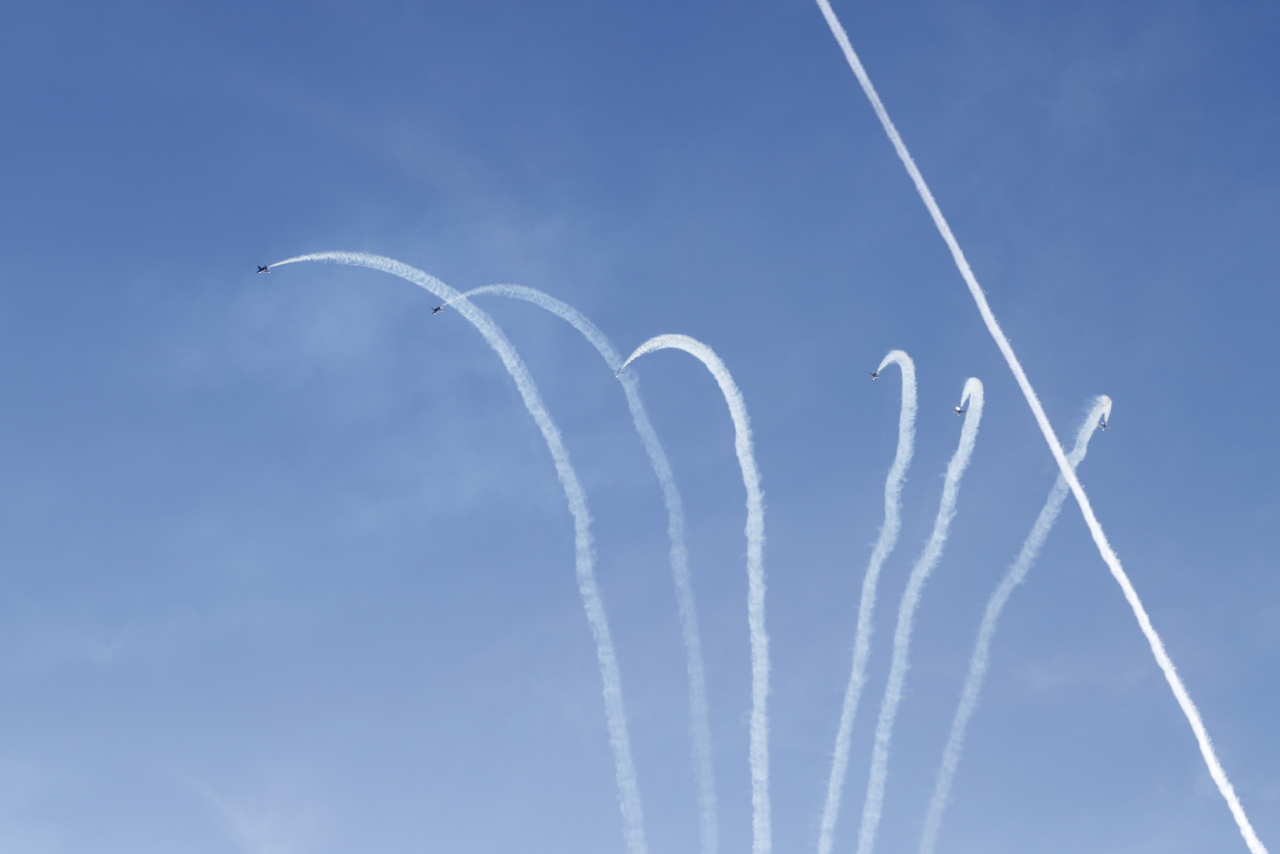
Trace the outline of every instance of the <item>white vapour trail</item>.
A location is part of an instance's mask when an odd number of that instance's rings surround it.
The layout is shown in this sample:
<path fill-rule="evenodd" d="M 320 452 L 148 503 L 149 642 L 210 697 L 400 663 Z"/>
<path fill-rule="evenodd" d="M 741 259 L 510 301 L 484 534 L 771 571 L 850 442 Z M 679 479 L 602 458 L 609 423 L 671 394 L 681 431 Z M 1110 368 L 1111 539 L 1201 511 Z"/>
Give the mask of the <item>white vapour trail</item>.
<path fill-rule="evenodd" d="M 694 767 L 699 802 L 701 847 L 702 854 L 716 854 L 718 847 L 718 816 L 711 748 L 708 696 L 699 627 L 684 535 L 685 521 L 682 500 L 667 456 L 646 411 L 636 376 L 630 372 L 621 372 L 622 360 L 609 339 L 590 319 L 573 307 L 537 289 L 516 285 L 492 285 L 469 290 L 464 298 L 490 294 L 527 301 L 565 320 L 581 333 L 596 349 L 612 371 L 617 372 L 625 393 L 636 430 L 641 439 L 661 488 L 667 512 L 671 567 L 686 657 Z"/>
<path fill-rule="evenodd" d="M 624 368 L 637 358 L 660 349 L 679 349 L 700 360 L 716 380 L 726 401 L 735 428 L 735 448 L 746 491 L 747 518 L 745 530 L 747 542 L 748 618 L 751 651 L 752 695 L 749 760 L 752 785 L 753 827 L 753 854 L 771 854 L 771 819 L 769 783 L 768 717 L 767 706 L 770 670 L 768 644 L 765 622 L 765 582 L 763 561 L 764 529 L 763 497 L 746 406 L 741 393 L 724 363 L 710 347 L 688 336 L 675 334 L 652 337 L 635 350 L 623 364 Z"/>
<path fill-rule="evenodd" d="M 996 319 L 986 297 L 941 210 L 888 114 L 828 0 L 816 0 L 830 28 L 951 254 L 988 330 L 1013 374 L 1036 420 L 1062 475 L 1074 496 L 1099 552 L 1122 591 L 1182 711 L 1187 718 L 1209 771 L 1252 854 L 1266 854 L 1266 849 L 1256 834 L 1217 756 L 1203 721 L 1122 565 L 1106 536 L 1080 481 L 1077 477 L 1032 385 L 1006 336 Z"/>
<path fill-rule="evenodd" d="M 454 303 L 458 311 L 479 331 L 499 357 L 514 381 L 528 411 L 540 430 L 551 454 L 574 522 L 577 581 L 596 648 L 624 827 L 624 834 L 629 854 L 646 854 L 642 808 L 625 715 L 618 664 L 594 570 L 590 515 L 584 490 L 572 465 L 558 427 L 551 417 L 525 364 L 501 329 L 486 312 L 468 301 L 455 289 L 424 272 L 389 258 L 364 253 L 342 252 L 323 252 L 294 257 L 270 266 L 274 268 L 287 264 L 308 261 L 330 262 L 364 267 L 386 272 L 419 286 L 440 298 Z"/>
<path fill-rule="evenodd" d="M 900 603 L 893 645 L 889 675 L 876 726 L 869 779 L 859 835 L 858 854 L 871 854 L 882 811 L 892 729 L 903 694 L 915 616 L 925 583 L 942 556 L 951 523 L 955 516 L 960 483 L 976 444 L 984 403 L 983 386 L 980 380 L 972 377 L 966 381 L 961 398 L 961 408 L 969 403 L 957 449 L 947 466 L 939 509 L 929 539 L 911 572 Z"/>
<path fill-rule="evenodd" d="M 932 798 L 926 815 L 919 854 L 933 854 L 944 811 L 947 804 L 959 761 L 967 726 L 976 708 L 985 675 L 989 666 L 990 647 L 1001 612 L 1015 588 L 1022 582 L 1037 559 L 1047 537 L 1056 522 L 1068 493 L 1066 482 L 1059 476 L 1019 553 L 992 595 L 984 612 L 958 708 L 952 724 Z M 1105 395 L 1096 398 L 1077 434 L 1075 444 L 1068 458 L 1074 469 L 1085 458 L 1090 440 L 1100 423 L 1109 420 L 1112 400 Z"/>
<path fill-rule="evenodd" d="M 839 722 L 817 848 L 818 854 L 830 854 L 847 774 L 852 728 L 865 683 L 878 581 L 883 564 L 896 545 L 901 526 L 901 495 L 906 473 L 913 455 L 917 397 L 914 362 L 903 350 L 893 350 L 884 359 L 876 372 L 896 363 L 902 372 L 902 393 L 897 450 L 885 483 L 884 520 L 864 577 L 856 625 L 851 675 L 846 690 Z"/>

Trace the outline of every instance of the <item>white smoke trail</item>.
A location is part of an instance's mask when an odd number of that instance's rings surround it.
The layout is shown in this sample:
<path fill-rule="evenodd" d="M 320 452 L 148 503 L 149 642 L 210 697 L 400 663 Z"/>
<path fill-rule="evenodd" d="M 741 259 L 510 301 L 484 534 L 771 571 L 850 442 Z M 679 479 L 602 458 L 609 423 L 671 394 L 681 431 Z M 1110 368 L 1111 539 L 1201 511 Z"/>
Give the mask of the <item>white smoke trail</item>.
<path fill-rule="evenodd" d="M 527 409 L 539 428 L 551 454 L 574 521 L 577 581 L 596 648 L 624 827 L 624 834 L 629 854 L 646 854 L 641 799 L 633 761 L 622 695 L 620 674 L 604 608 L 595 576 L 589 511 L 586 496 L 573 467 L 559 430 L 544 405 L 535 383 L 518 353 L 502 331 L 487 313 L 467 300 L 455 289 L 424 272 L 389 258 L 362 253 L 324 252 L 290 258 L 272 265 L 273 269 L 286 264 L 308 261 L 332 262 L 380 270 L 417 285 L 442 299 L 453 302 L 459 312 L 479 331 L 499 357 L 514 381 Z"/>
<path fill-rule="evenodd" d="M 1015 588 L 1022 583 L 1034 563 L 1059 515 L 1068 493 L 1066 482 L 1059 476 L 1019 553 L 989 600 L 983 616 L 957 711 L 952 724 L 932 798 L 926 815 L 919 854 L 933 854 L 943 814 L 947 804 L 960 757 L 967 726 L 975 710 L 986 672 L 989 666 L 990 647 L 1001 612 Z M 1110 417 L 1112 402 L 1108 396 L 1100 396 L 1094 402 L 1078 432 L 1074 446 L 1068 458 L 1073 467 L 1077 467 L 1086 455 L 1090 438 L 1094 435 L 1100 422 L 1105 423 Z"/>
<path fill-rule="evenodd" d="M 701 360 L 717 382 L 728 406 L 735 430 L 735 448 L 746 491 L 747 519 L 745 531 L 747 540 L 748 618 L 751 651 L 752 691 L 749 762 L 752 785 L 753 827 L 753 854 L 771 854 L 771 815 L 769 785 L 768 718 L 767 708 L 770 669 L 765 617 L 765 582 L 763 561 L 764 527 L 763 497 L 745 402 L 728 369 L 710 347 L 688 336 L 669 333 L 652 338 L 635 350 L 624 363 L 623 368 L 642 355 L 663 349 L 680 349 Z"/>
<path fill-rule="evenodd" d="M 889 675 L 876 726 L 869 779 L 859 835 L 858 854 L 871 854 L 882 811 L 892 729 L 903 694 L 915 615 L 925 583 L 941 558 L 951 523 L 955 516 L 960 483 L 975 447 L 983 409 L 983 386 L 980 380 L 972 377 L 965 382 L 960 407 L 968 406 L 958 446 L 947 467 L 939 509 L 929 539 L 911 572 L 900 604 L 894 638 Z"/>
<path fill-rule="evenodd" d="M 1122 565 L 1106 536 L 1029 379 L 994 314 L 950 227 L 879 97 L 828 0 L 816 0 L 830 28 L 949 250 L 990 334 L 1004 357 L 1030 407 L 1062 475 L 1075 498 L 1099 552 L 1121 589 L 1179 706 L 1188 720 L 1206 765 L 1252 854 L 1266 854 L 1266 849 L 1256 834 L 1217 756 L 1203 721 Z"/>
<path fill-rule="evenodd" d="M 698 795 L 702 854 L 716 854 L 718 847 L 718 816 L 711 748 L 709 713 L 704 661 L 684 534 L 685 524 L 682 500 L 667 456 L 646 411 L 635 373 L 621 371 L 622 360 L 609 339 L 590 319 L 573 307 L 534 288 L 516 285 L 490 285 L 471 290 L 463 294 L 465 298 L 489 294 L 527 301 L 565 320 L 581 333 L 595 348 L 622 383 L 636 430 L 641 439 L 661 488 L 667 512 L 671 566 L 686 657 L 694 767 Z"/>
<path fill-rule="evenodd" d="M 902 393 L 897 450 L 885 483 L 884 520 L 864 577 L 857 619 L 851 674 L 843 701 L 817 847 L 818 854 L 830 854 L 847 774 L 852 728 L 865 682 L 878 580 L 883 564 L 896 545 L 901 526 L 901 493 L 913 452 L 917 397 L 914 363 L 904 351 L 894 350 L 887 355 L 876 371 L 881 371 L 890 364 L 898 364 L 902 373 Z"/>

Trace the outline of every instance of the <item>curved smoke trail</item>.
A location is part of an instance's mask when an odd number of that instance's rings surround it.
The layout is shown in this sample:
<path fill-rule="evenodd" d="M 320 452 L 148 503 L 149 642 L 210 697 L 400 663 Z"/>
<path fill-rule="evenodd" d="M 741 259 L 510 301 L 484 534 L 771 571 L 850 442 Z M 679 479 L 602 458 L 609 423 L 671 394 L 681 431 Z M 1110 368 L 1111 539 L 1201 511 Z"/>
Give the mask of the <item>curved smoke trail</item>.
<path fill-rule="evenodd" d="M 1188 720 L 1206 765 L 1252 854 L 1267 854 L 1266 848 L 1256 834 L 1217 756 L 1203 721 L 1122 565 L 1106 536 L 1029 379 L 994 314 L 979 283 L 929 188 L 888 114 L 828 0 L 816 0 L 830 28 L 951 254 L 959 272 L 964 280 L 988 330 L 1013 374 L 1033 414 L 1063 477 L 1074 496 L 1097 548 L 1123 593 L 1180 708 Z"/>
<path fill-rule="evenodd" d="M 539 428 L 551 454 L 574 521 L 577 581 L 597 653 L 626 841 L 630 854 L 645 854 L 647 848 L 644 836 L 642 807 L 627 728 L 618 664 L 594 570 L 589 512 L 585 492 L 572 465 L 559 430 L 542 401 L 535 383 L 518 353 L 502 331 L 487 313 L 467 300 L 455 289 L 424 272 L 389 258 L 362 253 L 324 252 L 294 257 L 274 264 L 272 268 L 296 262 L 323 261 L 364 267 L 383 271 L 419 286 L 442 299 L 454 302 L 459 312 L 479 331 L 499 357 L 514 381 L 527 409 Z"/>
<path fill-rule="evenodd" d="M 763 494 L 755 458 L 749 420 L 744 400 L 725 365 L 710 347 L 688 336 L 669 333 L 652 338 L 635 350 L 623 364 L 623 368 L 642 355 L 663 349 L 679 349 L 701 360 L 717 382 L 728 406 L 735 430 L 735 448 L 746 490 L 747 518 L 745 531 L 747 540 L 748 618 L 751 651 L 752 691 L 749 762 L 752 785 L 753 827 L 753 854 L 769 854 L 771 850 L 771 819 L 769 783 L 768 721 L 769 663 L 768 640 L 765 624 L 765 583 L 763 562 L 764 524 Z"/>
<path fill-rule="evenodd" d="M 489 294 L 527 301 L 565 320 L 581 333 L 598 351 L 611 370 L 616 372 L 625 392 L 635 428 L 641 439 L 661 487 L 668 516 L 671 569 L 675 584 L 677 604 L 686 656 L 694 766 L 699 805 L 702 854 L 716 854 L 718 847 L 718 817 L 711 747 L 708 697 L 699 628 L 684 536 L 685 524 L 682 500 L 667 456 L 646 411 L 635 374 L 621 371 L 622 360 L 609 339 L 590 319 L 573 307 L 537 289 L 516 285 L 492 285 L 474 289 L 462 294 L 463 299 Z"/>
<path fill-rule="evenodd" d="M 1016 586 L 1021 584 L 1037 559 L 1047 537 L 1057 520 L 1068 492 L 1065 480 L 1059 476 L 1019 553 L 991 597 L 985 609 L 960 702 L 952 724 L 935 788 L 926 816 L 920 849 L 921 854 L 933 854 L 944 810 L 947 804 L 960 757 L 967 725 L 975 710 L 989 662 L 990 648 L 1000 614 Z M 1075 444 L 1068 458 L 1074 468 L 1078 466 L 1087 453 L 1089 441 L 1100 423 L 1106 423 L 1110 416 L 1112 401 L 1106 395 L 1096 398 L 1077 434 Z"/>
<path fill-rule="evenodd" d="M 904 351 L 894 350 L 887 355 L 876 371 L 881 371 L 890 364 L 898 364 L 902 373 L 902 396 L 897 450 L 886 480 L 884 520 L 864 577 L 856 625 L 852 669 L 843 702 L 817 847 L 818 854 L 830 854 L 834 843 L 834 833 L 847 774 L 852 728 L 865 682 L 878 580 L 884 562 L 895 547 L 901 527 L 901 492 L 913 453 L 917 397 L 914 363 Z"/>
<path fill-rule="evenodd" d="M 889 674 L 875 732 L 869 780 L 859 836 L 858 854 L 871 854 L 882 811 L 890 743 L 897 711 L 904 691 L 910 644 L 915 615 L 925 583 L 940 559 L 948 536 L 950 523 L 954 519 L 961 479 L 968 465 L 975 447 L 983 409 L 983 386 L 980 380 L 972 377 L 966 381 L 961 400 L 961 408 L 968 402 L 968 408 L 957 449 L 947 467 L 940 505 L 930 537 L 910 574 L 899 608 Z"/>

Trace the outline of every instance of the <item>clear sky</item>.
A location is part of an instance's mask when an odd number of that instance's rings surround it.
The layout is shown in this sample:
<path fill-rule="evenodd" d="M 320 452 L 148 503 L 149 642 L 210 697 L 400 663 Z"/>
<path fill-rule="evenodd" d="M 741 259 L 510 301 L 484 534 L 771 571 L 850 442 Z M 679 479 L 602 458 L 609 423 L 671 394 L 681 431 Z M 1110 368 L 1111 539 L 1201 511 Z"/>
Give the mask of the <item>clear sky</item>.
<path fill-rule="evenodd" d="M 354 250 L 396 257 L 463 289 L 499 282 L 535 286 L 582 309 L 626 352 L 657 333 L 691 334 L 715 348 L 736 377 L 752 416 L 766 497 L 775 851 L 813 852 L 863 571 L 880 523 L 883 480 L 894 452 L 899 381 L 865 376 L 891 348 L 908 350 L 920 371 L 919 446 L 905 492 L 903 540 L 887 565 L 836 852 L 853 852 L 896 603 L 930 526 L 961 423 L 950 413 L 968 376 L 986 383 L 986 413 L 948 548 L 925 592 L 889 774 L 879 851 L 914 851 L 980 614 L 1055 480 L 1052 459 L 943 246 L 812 1 L 31 3 L 0 5 L 0 486 L 0 849 L 28 854 L 328 854 L 332 852 L 623 852 L 624 846 L 594 651 L 574 580 L 572 525 L 546 448 L 497 359 L 465 321 L 408 284 L 371 270 L 303 264 L 256 276 L 254 266 L 309 251 Z M 1111 430 L 1096 436 L 1080 476 L 1199 707 L 1262 841 L 1280 849 L 1280 450 L 1280 300 L 1275 261 L 1280 204 L 1280 10 L 1265 2 L 839 1 L 835 7 L 972 262 L 1061 435 L 1069 438 L 1093 394 L 1115 399 Z M 1245 851 L 1168 687 L 1071 504 L 1007 610 L 938 844 L 941 853 Z M 695 854 L 698 837 L 682 655 L 660 497 L 614 377 L 571 328 L 527 305 L 484 301 L 527 360 L 590 494 L 601 587 L 618 650 L 651 851 Z M 683 353 L 658 352 L 635 367 L 688 506 L 690 559 L 704 628 L 724 854 L 750 849 L 744 494 L 725 406 L 705 369 Z"/>

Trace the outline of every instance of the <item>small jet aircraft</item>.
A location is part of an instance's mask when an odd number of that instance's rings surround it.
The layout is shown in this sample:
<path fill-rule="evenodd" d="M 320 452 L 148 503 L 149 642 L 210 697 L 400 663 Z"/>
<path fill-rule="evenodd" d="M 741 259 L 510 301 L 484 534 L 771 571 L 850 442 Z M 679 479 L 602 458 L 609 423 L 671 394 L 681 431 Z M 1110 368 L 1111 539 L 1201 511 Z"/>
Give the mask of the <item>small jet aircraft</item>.
<path fill-rule="evenodd" d="M 268 266 L 257 265 L 257 273 L 261 274 L 262 273 L 270 273 L 270 267 Z"/>
<path fill-rule="evenodd" d="M 1101 430 L 1105 430 L 1109 429 L 1109 423 L 1105 420 L 1101 420 L 1098 425 Z"/>
<path fill-rule="evenodd" d="M 868 373 L 873 380 L 883 377 L 878 371 L 873 371 Z"/>
<path fill-rule="evenodd" d="M 957 416 L 961 415 L 967 411 L 967 410 L 959 406 L 957 406 L 952 410 Z"/>
<path fill-rule="evenodd" d="M 437 306 L 432 308 L 432 315 L 439 313 L 443 310 L 444 306 Z"/>

